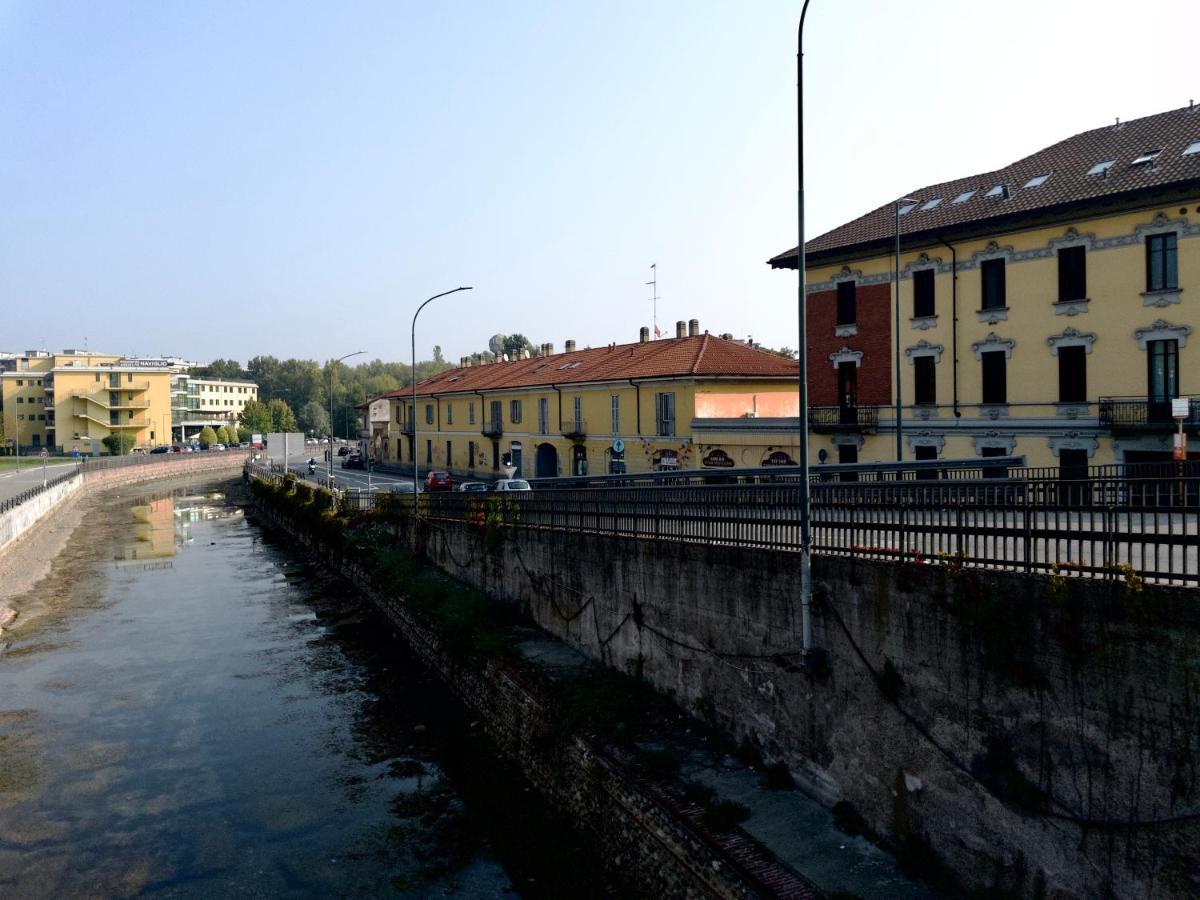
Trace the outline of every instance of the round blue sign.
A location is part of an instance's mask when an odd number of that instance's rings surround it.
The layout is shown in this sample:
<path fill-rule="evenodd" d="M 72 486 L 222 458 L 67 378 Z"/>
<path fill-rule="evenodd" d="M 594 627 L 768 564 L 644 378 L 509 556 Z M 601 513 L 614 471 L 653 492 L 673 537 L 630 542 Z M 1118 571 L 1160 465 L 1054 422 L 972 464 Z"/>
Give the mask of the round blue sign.
<path fill-rule="evenodd" d="M 624 452 L 625 446 L 623 440 L 618 438 L 613 440 L 612 447 L 613 451 L 619 454 Z"/>

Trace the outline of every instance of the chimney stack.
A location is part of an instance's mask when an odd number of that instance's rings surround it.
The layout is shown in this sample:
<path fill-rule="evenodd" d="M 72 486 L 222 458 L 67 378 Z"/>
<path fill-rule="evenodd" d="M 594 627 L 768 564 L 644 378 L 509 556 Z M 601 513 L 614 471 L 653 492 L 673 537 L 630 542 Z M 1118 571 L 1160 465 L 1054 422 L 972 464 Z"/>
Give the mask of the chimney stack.
<path fill-rule="evenodd" d="M 646 326 L 641 326 L 639 333 L 639 343 L 645 343 L 649 342 L 650 329 Z"/>
<path fill-rule="evenodd" d="M 544 345 L 545 351 L 545 355 L 550 356 L 554 355 L 555 352 L 553 343 L 549 342 Z"/>
<path fill-rule="evenodd" d="M 569 353 L 575 352 L 576 347 L 576 343 L 573 339 L 569 339 L 565 341 L 564 352 Z"/>
<path fill-rule="evenodd" d="M 691 337 L 699 336 L 700 330 L 700 324 L 698 319 L 692 318 L 694 319 L 689 320 L 688 327 L 688 335 Z"/>
<path fill-rule="evenodd" d="M 687 334 L 687 323 L 683 320 L 678 320 L 676 323 L 676 338 L 684 338 Z"/>
<path fill-rule="evenodd" d="M 729 341 L 733 340 L 733 333 L 723 333 L 719 336 L 724 340 Z"/>

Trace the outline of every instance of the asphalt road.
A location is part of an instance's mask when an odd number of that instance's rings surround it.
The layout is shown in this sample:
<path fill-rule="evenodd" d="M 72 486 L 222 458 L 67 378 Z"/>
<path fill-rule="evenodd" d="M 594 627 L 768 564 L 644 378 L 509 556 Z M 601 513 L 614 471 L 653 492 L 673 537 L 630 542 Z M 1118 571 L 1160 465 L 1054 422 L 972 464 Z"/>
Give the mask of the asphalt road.
<path fill-rule="evenodd" d="M 41 462 L 30 459 L 27 464 L 22 460 L 20 472 L 6 471 L 0 474 L 0 502 L 4 501 L 33 487 L 41 485 L 43 479 Z M 72 468 L 74 464 L 46 465 L 46 478 L 52 480 Z"/>

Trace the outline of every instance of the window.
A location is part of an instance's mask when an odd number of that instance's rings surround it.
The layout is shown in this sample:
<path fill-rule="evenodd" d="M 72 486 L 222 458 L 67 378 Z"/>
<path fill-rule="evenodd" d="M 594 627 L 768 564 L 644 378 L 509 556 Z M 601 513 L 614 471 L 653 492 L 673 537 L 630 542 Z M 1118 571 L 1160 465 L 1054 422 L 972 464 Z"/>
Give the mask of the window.
<path fill-rule="evenodd" d="M 1059 301 L 1084 300 L 1087 296 L 1086 281 L 1086 249 L 1082 246 L 1059 249 L 1058 254 L 1058 269 Z"/>
<path fill-rule="evenodd" d="M 476 421 L 475 416 L 475 407 L 472 401 L 468 406 L 468 424 L 474 425 Z"/>
<path fill-rule="evenodd" d="M 936 208 L 940 203 L 942 199 L 941 197 L 937 197 L 926 202 L 921 206 L 921 210 L 924 211 L 930 210 Z"/>
<path fill-rule="evenodd" d="M 934 356 L 927 355 L 914 357 L 915 380 L 914 403 L 920 405 L 931 405 L 936 403 L 936 361 Z"/>
<path fill-rule="evenodd" d="M 1059 403 L 1082 403 L 1087 401 L 1086 365 L 1086 348 L 1082 346 L 1058 347 L 1059 383 Z"/>
<path fill-rule="evenodd" d="M 425 420 L 426 424 L 433 424 L 434 420 L 434 410 L 432 404 L 426 404 L 425 409 Z"/>
<path fill-rule="evenodd" d="M 914 317 L 929 317 L 935 315 L 935 272 L 932 268 L 916 271 L 913 276 L 914 298 L 914 308 L 913 313 Z"/>
<path fill-rule="evenodd" d="M 856 444 L 839 444 L 837 448 L 838 452 L 838 464 L 856 464 L 858 461 L 858 448 Z M 859 479 L 859 474 L 855 472 L 841 474 L 839 480 L 845 482 L 857 482 Z"/>
<path fill-rule="evenodd" d="M 490 401 L 490 412 L 491 420 L 488 424 L 494 427 L 500 426 L 502 417 L 502 402 L 498 401 Z"/>
<path fill-rule="evenodd" d="M 1145 151 L 1132 161 L 1131 166 L 1145 165 L 1156 159 L 1161 152 L 1161 148 Z"/>
<path fill-rule="evenodd" d="M 1006 307 L 1005 271 L 1005 259 L 992 259 L 983 261 L 981 267 L 982 289 L 982 309 L 997 309 Z"/>
<path fill-rule="evenodd" d="M 447 425 L 453 425 L 453 407 L 451 402 L 447 402 L 446 409 L 446 421 Z"/>
<path fill-rule="evenodd" d="M 927 444 L 925 445 L 918 445 L 914 447 L 914 458 L 917 460 L 934 460 L 938 458 L 937 446 Z"/>
<path fill-rule="evenodd" d="M 518 399 L 510 400 L 510 422 L 514 424 L 520 423 L 522 420 L 522 401 Z"/>
<path fill-rule="evenodd" d="M 1149 235 L 1146 239 L 1147 283 L 1147 291 L 1173 290 L 1178 288 L 1177 261 L 1177 240 L 1176 233 Z"/>
<path fill-rule="evenodd" d="M 1003 457 L 1009 455 L 1006 447 L 1002 446 L 985 446 L 980 449 L 980 456 L 984 458 L 992 458 Z M 983 468 L 983 477 L 988 478 L 1002 478 L 1007 476 L 1007 468 L 1002 465 L 985 465 Z"/>
<path fill-rule="evenodd" d="M 988 191 L 985 196 L 988 197 L 998 196 L 1004 194 L 1005 190 L 1005 184 L 997 184 Z"/>
<path fill-rule="evenodd" d="M 583 425 L 581 405 L 581 397 L 577 395 L 573 399 L 573 416 L 574 426 L 577 432 L 583 431 Z"/>
<path fill-rule="evenodd" d="M 452 464 L 452 442 L 447 439 L 445 449 L 445 463 L 448 469 Z"/>
<path fill-rule="evenodd" d="M 549 422 L 548 403 L 548 398 L 539 398 L 538 403 L 538 428 L 540 434 L 547 434 Z"/>
<path fill-rule="evenodd" d="M 474 441 L 468 441 L 468 468 L 472 470 L 475 468 L 476 452 L 476 445 Z"/>
<path fill-rule="evenodd" d="M 24 383 L 22 379 L 17 379 L 16 382 L 17 387 L 21 387 L 25 384 Z"/>
<path fill-rule="evenodd" d="M 970 199 L 977 191 L 976 189 L 970 189 L 959 194 L 953 201 L 954 204 L 960 204 Z"/>
<path fill-rule="evenodd" d="M 1106 160 L 1095 164 L 1088 170 L 1087 175 L 1092 176 L 1106 173 L 1114 164 L 1116 160 Z"/>
<path fill-rule="evenodd" d="M 618 394 L 612 394 L 610 400 L 611 422 L 611 432 L 614 436 L 620 433 L 620 398 Z"/>
<path fill-rule="evenodd" d="M 1088 458 L 1087 451 L 1083 449 L 1075 449 L 1061 448 L 1059 452 L 1059 478 L 1066 480 L 1083 480 L 1087 478 Z"/>
<path fill-rule="evenodd" d="M 1003 404 L 1007 402 L 1006 381 L 1006 355 L 1004 350 L 981 352 L 982 372 L 982 403 L 987 404 Z"/>
<path fill-rule="evenodd" d="M 837 296 L 836 325 L 856 324 L 856 283 L 852 281 L 844 281 L 837 284 Z"/>
<path fill-rule="evenodd" d="M 1187 156 L 1200 153 L 1200 140 L 1197 140 L 1186 147 L 1182 155 Z"/>
<path fill-rule="evenodd" d="M 1024 186 L 1026 189 L 1038 187 L 1045 183 L 1049 176 L 1049 174 L 1043 174 L 1032 177 Z"/>
<path fill-rule="evenodd" d="M 916 207 L 917 203 L 914 202 L 903 206 L 899 209 L 898 214 L 901 216 L 908 214 L 910 212 Z"/>
<path fill-rule="evenodd" d="M 1148 398 L 1149 402 L 1166 403 L 1178 396 L 1178 340 L 1158 340 L 1147 342 L 1148 376 Z"/>
<path fill-rule="evenodd" d="M 656 417 L 656 435 L 661 436 L 675 436 L 675 394 L 671 392 L 655 393 Z"/>
<path fill-rule="evenodd" d="M 426 464 L 431 466 L 432 462 L 432 440 L 427 438 L 426 445 Z"/>

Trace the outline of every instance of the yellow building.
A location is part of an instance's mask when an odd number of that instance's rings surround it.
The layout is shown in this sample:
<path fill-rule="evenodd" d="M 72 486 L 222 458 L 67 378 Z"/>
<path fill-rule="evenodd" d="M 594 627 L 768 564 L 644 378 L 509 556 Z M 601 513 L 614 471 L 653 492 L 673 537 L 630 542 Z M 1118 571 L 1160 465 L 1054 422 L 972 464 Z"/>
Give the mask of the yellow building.
<path fill-rule="evenodd" d="M 1200 351 L 1191 337 L 1200 301 L 1200 108 L 1188 107 L 1075 135 L 1000 170 L 924 187 L 806 243 L 809 379 L 813 406 L 811 449 L 844 461 L 886 461 L 896 459 L 895 240 L 899 229 L 899 390 L 904 458 L 973 457 L 1017 453 L 1033 465 L 1075 470 L 1084 465 L 1169 459 L 1175 425 L 1170 400 L 1200 397 Z M 1192 435 L 1200 424 L 1200 399 L 1190 399 L 1185 426 Z M 796 269 L 795 248 L 770 260 L 773 267 Z"/>
<path fill-rule="evenodd" d="M 50 448 L 52 452 L 107 453 L 102 440 L 111 434 L 123 434 L 134 448 L 148 448 L 171 441 L 171 366 L 162 360 L 127 359 L 117 356 L 69 350 L 59 353 L 32 351 L 7 359 L 0 381 L 6 439 L 17 440 L 23 448 Z"/>
<path fill-rule="evenodd" d="M 722 408 L 720 397 L 795 392 L 797 364 L 731 338 L 700 333 L 698 321 L 676 323 L 676 338 L 651 341 L 644 327 L 637 343 L 576 350 L 574 341 L 567 341 L 565 352 L 554 354 L 552 345 L 544 345 L 536 355 L 512 361 L 471 366 L 466 362 L 419 384 L 414 427 L 411 392 L 403 390 L 386 395 L 390 405 L 386 440 L 379 440 L 381 463 L 412 464 L 414 453 L 419 467 L 445 469 L 461 474 L 498 474 L 509 464 L 524 478 L 696 468 L 716 459 L 707 440 L 701 443 L 692 429 L 697 409 Z"/>

